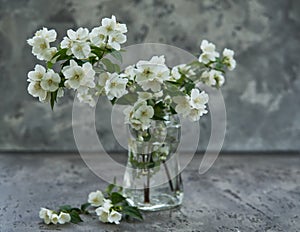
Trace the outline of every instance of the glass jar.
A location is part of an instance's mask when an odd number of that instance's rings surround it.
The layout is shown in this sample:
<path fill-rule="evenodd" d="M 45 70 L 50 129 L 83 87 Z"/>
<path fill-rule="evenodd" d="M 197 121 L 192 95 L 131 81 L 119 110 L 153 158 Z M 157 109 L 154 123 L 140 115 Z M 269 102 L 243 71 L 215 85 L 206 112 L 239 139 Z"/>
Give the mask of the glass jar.
<path fill-rule="evenodd" d="M 142 210 L 153 211 L 168 209 L 178 206 L 182 203 L 183 195 L 183 186 L 179 167 L 178 156 L 176 151 L 180 141 L 181 130 L 179 117 L 176 115 L 168 114 L 161 120 L 152 120 L 151 125 L 147 131 L 135 130 L 132 126 L 128 126 L 129 141 L 128 142 L 128 160 L 126 170 L 124 177 L 124 194 L 132 200 L 132 204 Z"/>

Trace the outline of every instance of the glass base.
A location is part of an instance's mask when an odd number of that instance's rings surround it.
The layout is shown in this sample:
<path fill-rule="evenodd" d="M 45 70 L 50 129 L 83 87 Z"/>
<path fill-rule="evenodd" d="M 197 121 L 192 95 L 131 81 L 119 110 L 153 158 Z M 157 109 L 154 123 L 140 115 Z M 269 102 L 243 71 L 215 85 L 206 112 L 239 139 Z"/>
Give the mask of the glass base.
<path fill-rule="evenodd" d="M 137 195 L 133 196 L 133 199 L 131 196 L 130 198 L 132 201 L 132 205 L 137 207 L 141 210 L 146 211 L 158 211 L 171 209 L 179 206 L 182 204 L 183 196 L 183 192 L 179 192 L 177 193 L 172 195 L 168 194 L 163 194 L 161 193 L 156 195 L 152 193 L 150 203 L 147 203 L 143 202 L 144 198 L 142 194 L 138 195 L 141 197 L 137 197 Z"/>

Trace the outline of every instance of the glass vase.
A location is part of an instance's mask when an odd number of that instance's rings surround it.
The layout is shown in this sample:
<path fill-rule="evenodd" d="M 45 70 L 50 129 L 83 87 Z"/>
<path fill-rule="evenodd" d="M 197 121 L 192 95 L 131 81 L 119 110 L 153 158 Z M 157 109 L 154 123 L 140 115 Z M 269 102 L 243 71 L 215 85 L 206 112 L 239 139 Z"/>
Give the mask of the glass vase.
<path fill-rule="evenodd" d="M 183 186 L 179 167 L 178 156 L 176 151 L 180 141 L 181 128 L 179 119 L 177 115 L 167 115 L 161 120 L 152 120 L 150 128 L 144 131 L 137 130 L 128 125 L 129 142 L 128 140 L 128 158 L 126 170 L 124 177 L 124 194 L 130 199 L 132 204 L 142 210 L 153 211 L 168 209 L 178 206 L 182 203 L 183 195 Z"/>

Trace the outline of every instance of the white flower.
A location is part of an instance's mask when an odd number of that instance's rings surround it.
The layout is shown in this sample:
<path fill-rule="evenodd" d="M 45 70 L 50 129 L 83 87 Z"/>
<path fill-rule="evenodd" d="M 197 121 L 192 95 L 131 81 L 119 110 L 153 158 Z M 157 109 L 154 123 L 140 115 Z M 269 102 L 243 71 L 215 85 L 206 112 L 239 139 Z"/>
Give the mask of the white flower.
<path fill-rule="evenodd" d="M 209 86 L 214 86 L 216 85 L 216 81 L 214 77 L 214 75 L 210 74 L 212 73 L 208 71 L 204 71 L 201 75 L 200 79 L 201 79 L 203 83 L 207 84 Z"/>
<path fill-rule="evenodd" d="M 48 209 L 44 208 L 41 208 L 39 213 L 39 217 L 42 219 L 44 219 L 44 218 L 47 214 Z"/>
<path fill-rule="evenodd" d="M 107 199 L 104 199 L 103 202 L 103 206 L 102 207 L 107 211 L 109 211 L 112 206 L 113 206 L 111 200 Z"/>
<path fill-rule="evenodd" d="M 107 96 L 109 100 L 112 100 L 114 97 L 119 98 L 126 94 L 128 92 L 126 89 L 126 85 L 128 81 L 129 80 L 120 78 L 117 73 L 112 73 L 114 74 L 109 74 L 110 78 L 106 81 L 105 86 L 105 91 Z"/>
<path fill-rule="evenodd" d="M 208 103 L 209 98 L 207 94 L 203 91 L 200 93 L 198 89 L 192 89 L 191 94 L 190 104 L 193 108 L 198 109 L 202 108 L 204 109 L 206 108 L 205 104 Z"/>
<path fill-rule="evenodd" d="M 175 110 L 178 114 L 182 114 L 185 117 L 189 116 L 188 117 L 193 121 L 197 121 L 202 115 L 207 113 L 206 106 L 205 104 L 208 102 L 208 95 L 204 92 L 202 90 L 201 94 L 198 89 L 193 89 L 191 92 L 191 97 L 187 95 L 183 96 L 179 96 L 173 97 L 173 101 L 177 104 L 175 108 Z"/>
<path fill-rule="evenodd" d="M 63 87 L 61 87 L 58 89 L 57 96 L 58 97 L 60 98 L 64 96 L 64 92 Z"/>
<path fill-rule="evenodd" d="M 125 124 L 129 124 L 136 130 L 145 130 L 149 128 L 151 123 L 151 118 L 152 118 L 154 114 L 154 110 L 152 106 L 148 106 L 146 101 L 144 100 L 140 100 L 135 103 L 133 107 L 131 106 L 128 107 L 123 111 L 125 115 Z"/>
<path fill-rule="evenodd" d="M 182 75 L 185 75 L 186 77 L 190 77 L 194 75 L 195 75 L 195 73 L 191 68 L 191 67 L 185 64 L 181 64 L 181 65 L 174 66 L 172 69 L 171 74 L 173 79 L 178 80 L 180 79 Z"/>
<path fill-rule="evenodd" d="M 66 49 L 67 49 L 67 50 L 66 54 L 69 55 L 73 54 L 72 53 L 71 49 L 73 44 L 73 41 L 67 37 L 64 37 L 61 43 L 60 44 L 61 48 Z"/>
<path fill-rule="evenodd" d="M 218 71 L 215 71 L 214 76 L 215 79 L 217 83 L 217 86 L 220 87 L 225 83 L 225 79 L 222 73 Z"/>
<path fill-rule="evenodd" d="M 76 30 L 78 31 L 75 31 L 71 29 L 70 28 L 67 32 L 67 34 L 70 39 L 70 40 L 75 41 L 80 41 L 78 42 L 87 41 L 89 38 L 89 30 L 87 28 L 83 28 L 81 27 Z"/>
<path fill-rule="evenodd" d="M 130 125 L 136 130 L 147 130 L 150 126 L 150 120 L 146 122 L 144 122 L 144 124 L 140 121 L 136 119 L 132 118 L 131 120 L 130 118 Z"/>
<path fill-rule="evenodd" d="M 163 161 L 165 161 L 166 160 L 168 155 L 169 155 L 170 151 L 168 146 L 163 146 L 159 145 L 154 147 L 154 151 L 156 151 L 159 156 L 159 159 Z"/>
<path fill-rule="evenodd" d="M 90 45 L 88 41 L 89 37 L 89 32 L 87 28 L 80 28 L 76 31 L 69 29 L 67 32 L 68 37 L 64 37 L 63 41 L 61 43 L 61 48 L 67 48 L 67 55 L 69 55 L 73 54 L 76 58 L 80 59 L 84 59 L 89 57 L 91 53 L 91 50 Z"/>
<path fill-rule="evenodd" d="M 216 86 L 220 87 L 221 86 L 225 83 L 225 79 L 223 75 L 220 71 L 215 70 L 211 70 L 209 71 L 204 71 L 201 76 L 201 78 L 200 78 L 202 82 L 210 86 Z"/>
<path fill-rule="evenodd" d="M 138 92 L 138 100 L 148 100 L 152 98 L 153 98 L 153 94 L 152 94 L 148 92 Z"/>
<path fill-rule="evenodd" d="M 82 90 L 84 89 L 82 88 L 83 89 L 79 88 L 77 94 L 77 98 L 78 98 L 80 102 L 88 104 L 92 107 L 95 107 L 96 106 L 96 102 L 94 94 L 89 93 L 89 91 L 86 92 Z"/>
<path fill-rule="evenodd" d="M 234 58 L 234 51 L 229 49 L 225 48 L 223 52 L 224 62 L 228 67 L 229 70 L 234 70 L 236 66 L 236 62 Z"/>
<path fill-rule="evenodd" d="M 39 60 L 43 60 L 50 61 L 54 55 L 57 51 L 58 50 L 54 47 L 50 48 L 50 42 L 54 42 L 56 39 L 57 34 L 55 30 L 49 30 L 46 28 L 44 28 L 36 32 L 34 37 L 27 40 L 28 44 L 33 47 L 32 48 L 32 52 Z"/>
<path fill-rule="evenodd" d="M 157 65 L 148 63 L 145 63 L 144 61 L 140 61 L 137 63 L 137 67 L 136 72 L 137 72 L 136 77 L 136 81 L 139 85 L 141 82 L 148 81 L 152 81 L 156 76 L 157 70 Z"/>
<path fill-rule="evenodd" d="M 117 32 L 113 32 L 115 33 L 110 34 L 108 40 L 108 47 L 112 48 L 116 50 L 120 50 L 121 48 L 120 44 L 122 44 L 126 42 L 126 36 L 124 34 Z"/>
<path fill-rule="evenodd" d="M 218 56 L 219 58 L 219 53 L 215 51 L 215 46 L 214 44 L 207 41 L 208 40 L 203 40 L 200 47 L 203 53 L 200 55 L 199 60 L 201 62 L 205 64 L 207 64 L 211 61 L 215 61 Z"/>
<path fill-rule="evenodd" d="M 171 79 L 170 72 L 169 68 L 167 66 L 163 65 L 159 65 L 157 71 L 156 77 L 155 79 L 159 81 L 160 83 L 164 83 L 163 82 Z"/>
<path fill-rule="evenodd" d="M 164 93 L 162 90 L 161 91 L 154 93 L 153 96 L 154 98 L 158 99 L 162 97 L 163 97 Z"/>
<path fill-rule="evenodd" d="M 110 35 L 115 32 L 125 33 L 127 32 L 127 28 L 126 24 L 122 24 L 116 21 L 116 18 L 113 14 L 111 18 L 103 18 L 101 22 L 101 26 L 102 30 L 105 35 Z"/>
<path fill-rule="evenodd" d="M 123 77 L 126 78 L 130 80 L 134 80 L 134 79 L 136 75 L 136 70 L 134 66 L 133 65 L 129 65 L 131 66 L 126 67 L 123 73 L 119 75 L 121 76 L 119 77 Z"/>
<path fill-rule="evenodd" d="M 46 69 L 41 65 L 37 64 L 34 69 L 34 71 L 30 71 L 28 74 L 28 79 L 29 77 L 28 81 L 41 81 L 46 73 Z"/>
<path fill-rule="evenodd" d="M 129 106 L 125 108 L 123 112 L 125 116 L 124 121 L 125 124 L 130 124 L 131 118 L 132 120 L 133 112 L 134 114 L 133 107 L 131 106 Z"/>
<path fill-rule="evenodd" d="M 58 222 L 59 224 L 63 224 L 67 223 L 71 221 L 71 217 L 69 213 L 60 212 L 59 216 L 58 217 Z"/>
<path fill-rule="evenodd" d="M 56 40 L 57 34 L 55 30 L 54 29 L 48 30 L 47 28 L 43 27 L 42 29 L 37 31 L 35 34 L 35 36 L 39 36 L 45 38 L 50 44 L 50 42 L 54 42 Z"/>
<path fill-rule="evenodd" d="M 40 102 L 41 101 L 45 101 L 47 96 L 47 91 L 46 91 L 42 88 L 40 83 L 42 82 L 36 81 L 38 82 L 32 81 L 34 82 L 30 82 L 27 89 L 29 93 L 30 94 L 34 97 L 39 97 Z"/>
<path fill-rule="evenodd" d="M 82 65 L 82 70 L 84 71 L 85 75 L 85 77 L 82 82 L 81 85 L 86 87 L 93 88 L 95 87 L 95 81 L 94 83 L 95 76 L 95 72 L 91 63 L 87 62 Z"/>
<path fill-rule="evenodd" d="M 96 209 L 96 213 L 98 217 L 99 215 L 99 220 L 102 222 L 107 223 L 108 221 L 109 211 L 107 211 L 102 207 L 100 207 Z"/>
<path fill-rule="evenodd" d="M 156 64 L 165 65 L 165 58 L 162 54 L 161 56 L 153 56 L 150 60 L 149 62 L 153 64 Z"/>
<path fill-rule="evenodd" d="M 45 225 L 46 224 L 50 224 L 51 222 L 52 211 L 48 209 L 44 208 L 41 208 L 40 212 L 39 213 L 39 217 L 44 220 Z"/>
<path fill-rule="evenodd" d="M 89 57 L 91 53 L 91 49 L 89 43 L 85 42 L 76 42 L 72 45 L 71 50 L 72 52 L 77 59 L 84 59 Z"/>
<path fill-rule="evenodd" d="M 174 66 L 171 71 L 171 76 L 172 74 L 173 79 L 178 80 L 180 79 L 182 75 L 180 69 L 181 71 L 181 67 L 182 69 L 184 65 L 176 65 L 178 66 Z"/>
<path fill-rule="evenodd" d="M 51 218 L 51 223 L 56 224 L 58 223 L 58 215 L 54 213 L 52 213 Z"/>
<path fill-rule="evenodd" d="M 116 29 L 117 24 L 116 19 L 116 18 L 113 14 L 111 18 L 103 18 L 101 22 L 102 26 L 103 33 L 106 35 L 111 35 Z"/>
<path fill-rule="evenodd" d="M 65 67 L 62 71 L 66 79 L 65 83 L 66 87 L 70 88 L 77 89 L 82 86 L 92 88 L 96 87 L 95 86 L 94 80 L 95 72 L 93 69 L 91 64 L 87 62 L 88 63 L 84 63 L 82 67 L 77 64 L 74 60 L 70 60 L 70 65 Z"/>
<path fill-rule="evenodd" d="M 90 34 L 89 37 L 92 44 L 98 47 L 103 47 L 105 44 L 107 36 L 103 34 L 103 31 L 101 27 L 97 27 L 93 29 Z"/>
<path fill-rule="evenodd" d="M 123 34 L 127 32 L 127 28 L 125 24 L 121 24 L 116 21 L 116 18 L 113 14 L 111 18 L 103 18 L 101 24 L 103 24 L 99 27 L 93 29 L 90 35 L 90 39 L 93 44 L 97 46 L 103 46 L 107 41 L 107 46 L 108 48 L 112 48 L 116 50 L 120 50 L 121 48 L 120 44 L 125 44 L 127 37 Z"/>
<path fill-rule="evenodd" d="M 102 207 L 97 208 L 95 211 L 98 217 L 99 216 L 100 221 L 105 223 L 108 222 L 108 218 L 109 216 L 110 210 L 113 205 L 112 205 L 110 200 L 108 199 L 103 199 L 103 203 Z"/>
<path fill-rule="evenodd" d="M 54 56 L 57 52 L 57 48 L 55 47 L 50 47 L 50 48 L 46 50 L 43 54 L 43 60 L 48 61 L 52 61 L 50 62 L 55 63 L 57 58 L 57 57 L 53 59 Z"/>
<path fill-rule="evenodd" d="M 44 55 L 47 53 L 50 46 L 49 42 L 45 38 L 38 36 L 37 36 L 33 38 L 28 40 L 29 45 L 33 46 L 32 47 L 32 53 L 40 60 L 44 60 Z"/>
<path fill-rule="evenodd" d="M 118 22 L 117 21 L 115 28 L 115 30 L 121 33 L 127 33 L 128 29 L 127 31 L 127 27 L 126 24 L 122 24 Z"/>
<path fill-rule="evenodd" d="M 154 110 L 152 106 L 144 105 L 144 104 L 142 105 L 136 110 L 134 114 L 134 118 L 135 118 L 143 123 L 147 123 L 152 118 L 154 114 Z"/>
<path fill-rule="evenodd" d="M 177 104 L 175 108 L 175 110 L 178 114 L 182 114 L 184 117 L 188 115 L 190 113 L 191 109 L 190 103 L 190 99 L 188 95 L 184 95 L 186 96 L 177 96 L 173 97 L 173 102 Z"/>
<path fill-rule="evenodd" d="M 169 68 L 165 65 L 165 58 L 162 54 L 162 56 L 154 56 L 150 59 L 149 63 L 151 64 L 155 64 L 157 66 L 156 71 L 156 77 L 155 79 L 162 83 L 163 81 L 170 80 L 170 72 Z"/>
<path fill-rule="evenodd" d="M 83 81 L 84 77 L 85 79 L 85 74 L 82 68 L 73 60 L 71 60 L 70 63 L 70 65 L 65 67 L 62 71 L 66 79 L 65 84 L 67 87 L 75 89 L 78 89 Z"/>
<path fill-rule="evenodd" d="M 59 87 L 59 84 L 61 80 L 60 76 L 51 69 L 47 71 L 47 72 L 44 76 L 40 84 L 43 89 L 47 91 L 52 92 L 56 91 Z"/>
<path fill-rule="evenodd" d="M 108 217 L 108 221 L 111 223 L 119 224 L 121 219 L 122 219 L 122 214 L 114 210 L 112 210 L 109 215 Z"/>
<path fill-rule="evenodd" d="M 207 113 L 208 111 L 202 108 L 198 109 L 191 109 L 191 110 L 188 116 L 190 117 L 188 118 L 192 121 L 198 121 L 202 115 Z"/>
<path fill-rule="evenodd" d="M 93 206 L 98 207 L 102 205 L 103 205 L 104 201 L 104 197 L 102 192 L 98 190 L 95 192 L 91 192 L 88 197 L 88 203 L 89 203 Z"/>
<path fill-rule="evenodd" d="M 142 89 L 146 91 L 146 90 L 150 89 L 154 92 L 157 92 L 161 90 L 161 86 L 164 81 L 169 80 L 170 80 L 170 72 L 167 66 L 164 64 L 165 60 L 164 56 L 153 56 L 150 61 L 143 61 L 145 60 L 139 61 L 136 65 L 137 69 L 135 70 L 136 72 L 136 81 L 142 88 Z"/>
<path fill-rule="evenodd" d="M 110 78 L 111 74 L 110 76 L 110 73 L 106 72 L 101 73 L 98 77 L 97 84 L 103 87 L 105 87 L 106 83 Z"/>
<path fill-rule="evenodd" d="M 159 92 L 161 89 L 161 82 L 155 79 L 156 80 L 152 80 L 141 82 L 140 83 L 140 84 L 143 90 L 147 90 L 151 89 L 154 92 Z"/>

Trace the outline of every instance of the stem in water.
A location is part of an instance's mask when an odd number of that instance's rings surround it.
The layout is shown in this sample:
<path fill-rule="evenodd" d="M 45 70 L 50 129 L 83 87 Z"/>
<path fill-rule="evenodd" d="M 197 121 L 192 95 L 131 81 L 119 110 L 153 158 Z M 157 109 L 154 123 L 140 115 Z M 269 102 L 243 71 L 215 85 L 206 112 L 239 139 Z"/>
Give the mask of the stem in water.
<path fill-rule="evenodd" d="M 148 168 L 147 179 L 146 184 L 144 186 L 144 203 L 150 203 L 150 171 Z"/>
<path fill-rule="evenodd" d="M 171 191 L 174 192 L 174 189 L 172 181 L 170 174 L 170 173 L 167 166 L 165 162 L 163 162 L 164 167 L 165 169 L 169 184 Z"/>

